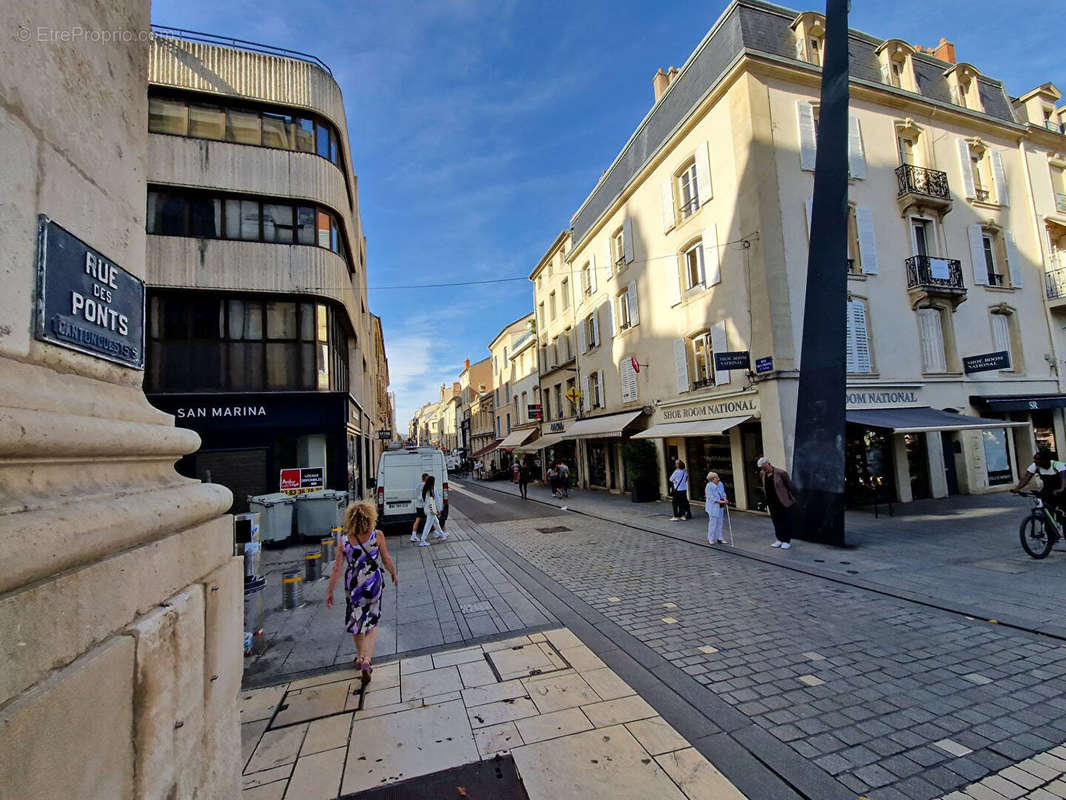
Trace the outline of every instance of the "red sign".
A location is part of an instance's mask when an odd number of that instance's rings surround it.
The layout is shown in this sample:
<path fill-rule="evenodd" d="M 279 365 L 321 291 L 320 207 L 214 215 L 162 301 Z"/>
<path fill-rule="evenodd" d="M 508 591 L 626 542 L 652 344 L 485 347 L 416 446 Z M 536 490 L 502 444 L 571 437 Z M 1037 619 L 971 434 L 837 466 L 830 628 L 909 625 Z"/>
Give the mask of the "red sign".
<path fill-rule="evenodd" d="M 301 470 L 298 468 L 289 468 L 280 470 L 280 490 L 283 491 L 297 489 L 301 489 Z"/>
<path fill-rule="evenodd" d="M 640 364 L 635 356 L 631 358 L 631 363 L 635 373 L 640 373 Z"/>

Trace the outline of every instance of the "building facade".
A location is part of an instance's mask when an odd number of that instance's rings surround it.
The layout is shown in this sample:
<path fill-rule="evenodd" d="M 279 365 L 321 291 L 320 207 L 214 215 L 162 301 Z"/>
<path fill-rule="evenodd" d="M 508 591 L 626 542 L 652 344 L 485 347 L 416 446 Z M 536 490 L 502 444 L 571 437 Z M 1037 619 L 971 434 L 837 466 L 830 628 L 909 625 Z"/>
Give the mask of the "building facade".
<path fill-rule="evenodd" d="M 791 465 L 818 113 L 823 17 L 750 0 L 739 0 L 728 7 L 681 69 L 655 75 L 653 107 L 572 219 L 563 271 L 548 277 L 564 238 L 557 240 L 532 275 L 543 350 L 566 332 L 561 318 L 552 323 L 552 295 L 568 280 L 576 349 L 574 380 L 580 391 L 578 417 L 563 432 L 575 445 L 583 485 L 626 491 L 620 444 L 630 437 L 651 439 L 661 459 L 661 490 L 674 457 L 686 460 L 694 477 L 717 470 L 738 508 L 762 507 L 753 461 L 762 453 L 786 468 Z M 1062 134 L 1055 87 L 1046 86 L 1012 103 L 1000 82 L 957 60 L 946 41 L 932 51 L 851 31 L 848 252 L 840 267 L 847 270 L 847 480 L 849 500 L 855 504 L 997 490 L 1014 481 L 1037 443 L 1062 447 L 1061 325 L 1048 324 L 1060 301 L 1054 271 L 1061 245 Z M 725 368 L 715 355 L 748 353 L 748 367 Z M 542 368 L 541 383 L 554 389 L 559 377 Z M 700 499 L 703 480 L 692 479 L 692 496 Z"/>
<path fill-rule="evenodd" d="M 233 554 L 229 490 L 181 477 L 173 462 L 198 448 L 199 437 L 147 403 L 142 390 L 145 229 L 149 42 L 139 36 L 100 43 L 90 37 L 45 41 L 32 31 L 69 31 L 72 19 L 87 32 L 150 32 L 148 3 L 122 1 L 89 5 L 71 0 L 42 4 L 17 1 L 4 7 L 13 32 L 0 43 L 0 183 L 4 188 L 0 230 L 0 271 L 5 276 L 0 305 L 0 552 L 0 794 L 29 798 L 94 797 L 133 800 L 168 797 L 236 797 L 240 790 L 240 735 L 237 699 L 242 677 L 242 564 Z M 27 36 L 14 36 L 16 21 Z"/>
<path fill-rule="evenodd" d="M 156 39 L 149 54 L 147 197 L 148 342 L 145 387 L 152 403 L 201 435 L 203 447 L 178 465 L 182 474 L 215 480 L 234 490 L 234 510 L 244 510 L 246 497 L 278 490 L 281 468 L 324 466 L 326 487 L 348 490 L 353 498 L 364 496 L 373 469 L 380 387 L 374 323 L 366 305 L 366 244 L 340 89 L 325 65 L 304 56 L 263 48 L 253 51 L 178 36 Z"/>
<path fill-rule="evenodd" d="M 377 315 L 371 314 L 374 348 L 374 369 L 369 373 L 374 382 L 373 405 L 373 428 L 370 432 L 371 440 L 373 444 L 372 457 L 368 465 L 371 477 L 375 477 L 381 453 L 387 448 L 396 434 L 392 398 L 388 390 L 389 384 L 388 362 L 385 347 L 381 319 Z"/>
<path fill-rule="evenodd" d="M 482 459 L 491 470 L 498 470 L 510 465 L 514 448 L 533 436 L 537 422 L 529 422 L 528 405 L 540 401 L 531 399 L 540 395 L 537 377 L 536 342 L 534 314 L 526 314 L 503 328 L 489 345 L 491 364 L 495 435 L 500 442 L 494 449 L 482 454 Z"/>

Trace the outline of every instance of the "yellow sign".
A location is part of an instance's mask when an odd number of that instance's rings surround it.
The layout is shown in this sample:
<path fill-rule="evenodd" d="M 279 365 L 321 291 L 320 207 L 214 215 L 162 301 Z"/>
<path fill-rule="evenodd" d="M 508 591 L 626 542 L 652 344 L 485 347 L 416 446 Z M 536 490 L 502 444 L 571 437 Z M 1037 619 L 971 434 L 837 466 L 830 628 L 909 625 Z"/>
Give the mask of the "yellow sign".
<path fill-rule="evenodd" d="M 316 488 L 288 489 L 282 490 L 282 493 L 290 496 L 294 496 L 318 491 L 322 488 L 320 487 Z"/>
<path fill-rule="evenodd" d="M 566 398 L 572 403 L 577 404 L 581 397 L 581 392 L 575 387 L 571 387 L 566 393 Z"/>

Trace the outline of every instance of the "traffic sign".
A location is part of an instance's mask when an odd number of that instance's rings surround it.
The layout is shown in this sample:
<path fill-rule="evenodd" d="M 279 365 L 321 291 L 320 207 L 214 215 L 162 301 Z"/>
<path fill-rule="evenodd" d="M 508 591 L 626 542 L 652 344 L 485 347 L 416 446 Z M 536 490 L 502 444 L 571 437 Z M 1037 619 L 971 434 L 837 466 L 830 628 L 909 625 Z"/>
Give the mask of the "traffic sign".
<path fill-rule="evenodd" d="M 571 403 L 576 404 L 578 403 L 581 397 L 580 391 L 575 387 L 571 387 L 566 393 L 566 397 Z"/>
<path fill-rule="evenodd" d="M 377 435 L 379 440 L 388 440 L 392 438 L 392 431 L 387 429 L 383 429 L 378 431 Z"/>

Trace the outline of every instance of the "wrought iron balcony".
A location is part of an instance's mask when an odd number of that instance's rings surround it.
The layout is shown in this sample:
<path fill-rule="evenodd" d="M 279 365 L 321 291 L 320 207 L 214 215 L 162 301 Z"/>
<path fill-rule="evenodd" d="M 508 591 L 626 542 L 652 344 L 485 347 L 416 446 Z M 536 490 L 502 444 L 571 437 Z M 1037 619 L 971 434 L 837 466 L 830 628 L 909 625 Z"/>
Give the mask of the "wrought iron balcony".
<path fill-rule="evenodd" d="M 692 384 L 693 391 L 704 388 L 709 388 L 716 385 L 712 376 L 707 378 L 702 378 L 695 380 Z"/>
<path fill-rule="evenodd" d="M 1061 267 L 1045 272 L 1045 278 L 1046 292 L 1048 300 L 1066 300 L 1066 267 Z"/>
<path fill-rule="evenodd" d="M 951 200 L 946 172 L 905 164 L 895 169 L 899 188 L 898 196 L 902 197 L 908 194 L 916 194 L 944 201 Z"/>
<path fill-rule="evenodd" d="M 933 297 L 947 298 L 956 306 L 966 298 L 966 288 L 964 283 L 960 260 L 918 255 L 906 259 L 907 286 L 915 304 L 920 300 Z"/>

